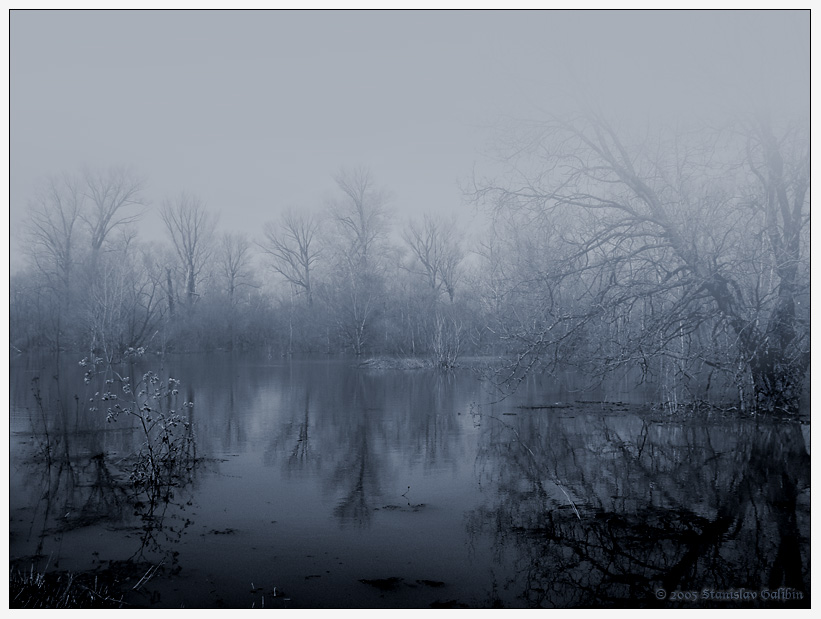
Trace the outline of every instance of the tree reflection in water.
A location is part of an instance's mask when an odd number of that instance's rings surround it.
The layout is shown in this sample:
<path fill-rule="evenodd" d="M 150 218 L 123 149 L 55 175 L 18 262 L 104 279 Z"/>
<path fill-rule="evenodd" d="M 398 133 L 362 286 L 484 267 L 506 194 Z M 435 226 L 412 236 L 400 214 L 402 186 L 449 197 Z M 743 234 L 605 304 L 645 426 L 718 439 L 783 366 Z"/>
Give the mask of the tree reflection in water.
<path fill-rule="evenodd" d="M 756 600 L 735 602 L 739 606 L 810 605 L 809 529 L 809 456 L 800 425 L 737 421 L 652 422 L 624 413 L 616 415 L 585 413 L 555 415 L 529 412 L 511 417 L 489 419 L 479 460 L 483 485 L 490 482 L 498 491 L 493 500 L 468 516 L 468 531 L 493 534 L 498 561 L 511 552 L 516 572 L 506 586 L 519 587 L 526 604 L 538 607 L 695 605 L 725 607 L 734 602 L 705 598 L 705 591 L 721 596 L 744 590 L 758 594 Z M 793 596 L 802 595 L 804 599 L 779 602 L 761 599 L 762 590 L 775 591 L 782 587 Z M 674 601 L 677 592 L 697 592 L 697 601 Z M 580 508 L 578 518 L 570 501 Z"/>
<path fill-rule="evenodd" d="M 376 453 L 374 446 L 376 439 L 384 436 L 384 428 L 378 412 L 385 394 L 383 389 L 373 389 L 367 376 L 360 374 L 348 374 L 345 392 L 350 394 L 344 421 L 335 433 L 339 445 L 335 452 L 335 459 L 327 485 L 341 490 L 337 504 L 332 512 L 342 526 L 350 524 L 364 528 L 370 525 L 373 512 L 382 493 L 380 473 L 389 469 L 389 463 L 385 461 L 384 454 Z"/>
<path fill-rule="evenodd" d="M 390 510 L 402 510 L 410 503 L 402 494 L 409 487 L 408 471 L 420 464 L 426 469 L 435 471 L 443 467 L 455 468 L 466 450 L 455 411 L 463 401 L 451 375 L 429 372 L 409 374 L 358 370 L 345 364 L 323 369 L 322 373 L 296 368 L 289 370 L 287 385 L 265 404 L 273 420 L 263 455 L 266 466 L 279 466 L 287 477 L 311 482 L 318 478 L 334 505 L 332 512 L 341 527 L 372 527 L 374 513 L 387 506 Z"/>

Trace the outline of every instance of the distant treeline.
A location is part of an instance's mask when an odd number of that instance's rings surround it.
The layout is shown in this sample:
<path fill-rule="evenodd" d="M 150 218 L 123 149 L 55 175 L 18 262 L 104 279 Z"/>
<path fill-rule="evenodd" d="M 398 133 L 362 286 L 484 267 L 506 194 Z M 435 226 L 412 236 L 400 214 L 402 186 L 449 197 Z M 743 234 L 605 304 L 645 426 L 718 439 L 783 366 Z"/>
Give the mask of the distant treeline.
<path fill-rule="evenodd" d="M 38 348 L 72 350 L 115 361 L 128 347 L 167 352 L 264 349 L 273 354 L 310 353 L 391 354 L 429 357 L 436 365 L 451 366 L 466 354 L 499 354 L 510 360 L 496 377 L 510 387 L 530 371 L 575 363 L 594 377 L 622 369 L 671 384 L 671 397 L 693 400 L 705 394 L 687 392 L 691 377 L 718 377 L 734 386 L 733 398 L 746 407 L 794 412 L 809 364 L 809 135 L 806 121 L 786 123 L 763 115 L 715 128 L 628 131 L 593 114 L 532 124 L 502 154 L 503 180 L 476 180 L 469 196 L 487 216 L 487 230 L 467 239 L 457 219 L 428 214 L 402 222 L 392 217 L 387 198 L 366 168 L 341 171 L 336 177 L 337 199 L 318 210 L 287 211 L 265 225 L 257 237 L 219 229 L 217 218 L 196 195 L 181 194 L 160 206 L 166 242 L 140 240 L 134 224 L 144 211 L 144 182 L 124 167 L 49 178 L 31 202 L 24 231 L 29 266 L 11 276 L 10 332 L 13 352 Z"/>

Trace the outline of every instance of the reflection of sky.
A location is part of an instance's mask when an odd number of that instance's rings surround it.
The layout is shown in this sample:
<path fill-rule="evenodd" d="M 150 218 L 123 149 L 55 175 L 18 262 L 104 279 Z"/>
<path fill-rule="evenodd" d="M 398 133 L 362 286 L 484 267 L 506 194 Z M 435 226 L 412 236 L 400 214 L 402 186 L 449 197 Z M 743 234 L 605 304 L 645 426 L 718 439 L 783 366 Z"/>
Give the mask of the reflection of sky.
<path fill-rule="evenodd" d="M 583 90 L 608 111 L 621 116 L 708 108 L 737 109 L 745 102 L 769 98 L 777 109 L 808 100 L 809 50 L 809 12 L 718 13 L 562 12 L 267 13 L 85 12 L 12 12 L 10 22 L 10 169 L 11 225 L 18 225 L 38 176 L 76 170 L 82 165 L 130 164 L 148 179 L 147 196 L 155 206 L 183 189 L 200 194 L 210 209 L 223 213 L 222 227 L 255 233 L 263 222 L 288 206 L 319 206 L 333 190 L 332 175 L 343 165 L 371 165 L 376 182 L 393 192 L 392 205 L 400 215 L 422 211 L 465 211 L 457 181 L 467 179 L 486 144 L 492 127 L 509 119 L 539 117 L 560 109 L 567 92 Z M 143 226 L 145 235 L 158 235 L 159 219 L 151 216 Z"/>

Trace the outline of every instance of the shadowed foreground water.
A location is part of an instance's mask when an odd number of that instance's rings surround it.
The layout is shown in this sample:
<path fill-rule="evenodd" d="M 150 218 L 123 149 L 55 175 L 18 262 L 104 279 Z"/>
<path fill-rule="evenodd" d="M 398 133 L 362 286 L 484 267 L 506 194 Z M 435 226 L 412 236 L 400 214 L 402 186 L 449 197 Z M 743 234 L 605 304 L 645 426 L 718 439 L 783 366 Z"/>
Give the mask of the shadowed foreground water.
<path fill-rule="evenodd" d="M 517 395 L 499 402 L 471 372 L 385 371 L 357 369 L 347 360 L 283 360 L 212 355 L 141 359 L 137 366 L 118 368 L 135 376 L 148 369 L 181 380 L 180 393 L 194 405 L 184 413 L 195 434 L 195 462 L 171 493 L 152 497 L 136 494 L 129 482 L 130 465 L 142 439 L 133 421 L 123 418 L 108 424 L 104 410 L 90 410 L 89 400 L 104 387 L 105 374 L 86 383 L 77 359 L 14 358 L 11 365 L 10 556 L 13 569 L 96 573 L 117 585 L 127 605 L 166 607 L 551 607 L 622 606 L 807 607 L 810 603 L 810 519 L 809 426 L 712 415 L 683 419 L 650 407 L 639 392 L 576 393 L 548 378 L 530 380 Z"/>

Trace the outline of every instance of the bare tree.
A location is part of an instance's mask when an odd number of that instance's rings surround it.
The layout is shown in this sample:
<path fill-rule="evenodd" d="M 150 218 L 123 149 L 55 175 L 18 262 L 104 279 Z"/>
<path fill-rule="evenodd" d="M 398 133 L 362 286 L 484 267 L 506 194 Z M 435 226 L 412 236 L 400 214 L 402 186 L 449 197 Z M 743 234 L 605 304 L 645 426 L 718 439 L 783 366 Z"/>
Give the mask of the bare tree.
<path fill-rule="evenodd" d="M 93 255 L 97 254 L 113 229 L 138 221 L 142 213 L 124 212 L 145 204 L 142 195 L 144 181 L 133 174 L 127 167 L 112 167 L 104 171 L 93 171 L 88 169 L 84 172 L 85 192 L 90 206 L 88 212 L 82 213 L 82 218 L 88 227 Z"/>
<path fill-rule="evenodd" d="M 362 166 L 351 170 L 343 170 L 335 176 L 335 180 L 344 197 L 333 205 L 331 218 L 337 223 L 337 229 L 345 241 L 344 251 L 347 259 L 358 268 L 367 268 L 376 245 L 383 240 L 388 228 L 388 214 L 385 206 L 387 198 L 385 192 L 376 189 L 370 171 Z"/>
<path fill-rule="evenodd" d="M 34 266 L 43 276 L 47 285 L 54 297 L 56 346 L 60 347 L 60 332 L 63 327 L 62 318 L 70 309 L 72 293 L 73 275 L 77 258 L 77 223 L 83 209 L 83 195 L 78 179 L 65 175 L 61 177 L 50 177 L 38 192 L 35 199 L 29 205 L 29 214 L 25 227 L 25 234 L 28 241 L 27 251 Z"/>
<path fill-rule="evenodd" d="M 461 246 L 461 239 L 455 218 L 446 219 L 425 214 L 421 225 L 411 220 L 401 235 L 415 257 L 414 265 L 406 268 L 424 277 L 430 289 L 438 293 L 445 290 L 452 304 L 454 297 L 455 289 L 461 274 L 459 269 L 464 256 Z"/>
<path fill-rule="evenodd" d="M 72 267 L 75 261 L 76 225 L 83 209 L 83 196 L 77 179 L 69 176 L 49 178 L 39 191 L 35 200 L 29 203 L 29 214 L 25 229 L 28 240 L 28 252 L 36 267 L 45 275 L 55 289 L 60 289 L 64 295 L 70 288 Z"/>
<path fill-rule="evenodd" d="M 166 201 L 160 212 L 185 275 L 187 304 L 189 308 L 193 305 L 197 292 L 197 288 L 201 273 L 213 253 L 213 238 L 217 220 L 207 212 L 204 205 L 198 197 L 182 193 L 174 202 Z"/>
<path fill-rule="evenodd" d="M 222 275 L 225 279 L 229 301 L 232 307 L 235 303 L 235 295 L 238 289 L 244 286 L 252 286 L 251 256 L 251 244 L 247 236 L 242 233 L 232 233 L 226 232 L 221 238 L 219 267 Z"/>
<path fill-rule="evenodd" d="M 129 279 L 128 251 L 118 250 L 110 254 L 106 253 L 97 263 L 94 285 L 88 288 L 86 303 L 84 303 L 84 323 L 90 333 L 89 348 L 96 353 L 100 353 L 107 362 L 112 362 L 119 351 L 125 347 L 124 334 L 127 313 L 126 300 L 129 290 L 134 282 Z"/>
<path fill-rule="evenodd" d="M 89 339 L 88 348 L 112 362 L 127 349 L 145 345 L 156 336 L 164 315 L 163 280 L 164 276 L 162 250 L 157 244 L 147 245 L 136 242 L 132 243 L 131 234 L 124 228 L 119 231 L 123 238 L 98 257 L 95 282 L 83 292 L 86 297 L 82 306 L 82 314 L 84 331 Z"/>
<path fill-rule="evenodd" d="M 327 284 L 323 288 L 323 297 L 331 311 L 332 319 L 341 335 L 357 355 L 363 354 L 376 318 L 384 308 L 384 278 L 386 243 L 389 226 L 385 192 L 376 188 L 369 170 L 360 167 L 350 171 L 343 170 L 335 178 L 342 195 L 341 199 L 332 204 L 330 218 L 333 225 L 331 231 L 339 236 L 331 246 L 336 258 L 332 262 Z"/>
<path fill-rule="evenodd" d="M 283 214 L 278 225 L 273 222 L 267 222 L 264 226 L 264 240 L 257 245 L 271 258 L 271 267 L 290 283 L 305 293 L 308 306 L 313 306 L 313 281 L 314 267 L 322 252 L 316 241 L 316 236 L 320 226 L 319 221 L 310 215 L 298 215 L 291 211 Z"/>
<path fill-rule="evenodd" d="M 772 402 L 787 404 L 797 400 L 810 359 L 809 344 L 809 273 L 807 256 L 807 232 L 810 218 L 808 201 L 810 185 L 810 145 L 806 126 L 794 125 L 786 128 L 780 136 L 776 137 L 771 119 L 762 113 L 748 130 L 747 163 L 759 183 L 750 193 L 750 201 L 768 241 L 766 266 L 770 267 L 769 274 L 758 270 L 751 284 L 741 289 L 730 278 L 726 281 L 720 277 L 708 287 L 722 313 L 727 315 L 740 340 L 745 359 L 749 363 L 759 403 Z M 800 314 L 797 308 L 803 301 L 804 307 Z"/>
<path fill-rule="evenodd" d="M 381 281 L 366 273 L 355 273 L 350 265 L 345 264 L 342 271 L 337 270 L 331 279 L 320 288 L 321 297 L 330 310 L 330 318 L 345 342 L 357 356 L 363 355 L 368 345 L 373 322 L 381 307 L 382 295 Z"/>
<path fill-rule="evenodd" d="M 155 335 L 165 315 L 164 304 L 164 284 L 166 275 L 161 253 L 158 257 L 157 247 L 152 244 L 138 246 L 138 254 L 135 260 L 135 277 L 128 301 L 129 314 L 128 323 L 128 339 L 129 345 L 135 347 L 147 344 Z"/>
<path fill-rule="evenodd" d="M 744 133 L 742 148 L 736 135 L 679 132 L 630 144 L 602 117 L 592 113 L 574 120 L 554 119 L 532 129 L 531 141 L 519 151 L 528 159 L 515 167 L 510 185 L 484 185 L 476 196 L 491 199 L 498 213 L 515 211 L 563 229 L 559 240 L 564 251 L 548 271 L 534 272 L 531 280 L 543 293 L 540 314 L 517 334 L 521 352 L 513 370 L 526 370 L 559 346 L 586 338 L 587 348 L 606 369 L 629 366 L 646 368 L 652 360 L 674 360 L 679 377 L 703 367 L 732 374 L 742 367 L 750 380 L 757 408 L 795 412 L 809 358 L 808 315 L 798 316 L 796 304 L 808 302 L 808 272 L 802 252 L 806 240 L 809 143 L 800 127 L 785 129 L 776 140 L 772 123 L 762 116 Z"/>

